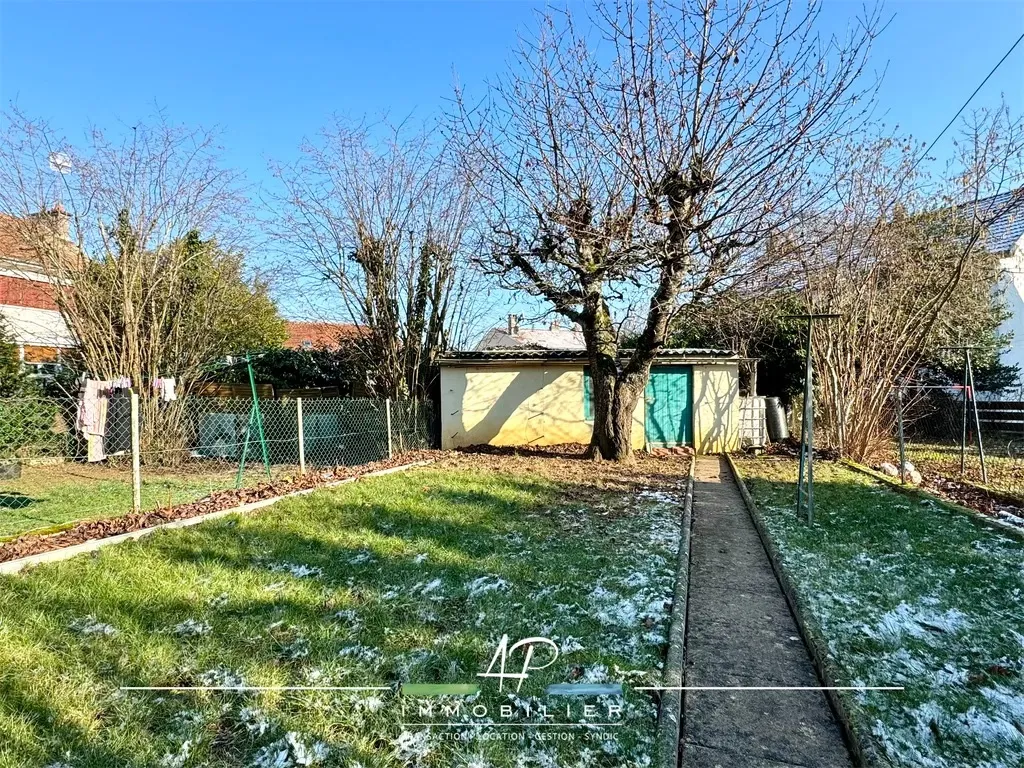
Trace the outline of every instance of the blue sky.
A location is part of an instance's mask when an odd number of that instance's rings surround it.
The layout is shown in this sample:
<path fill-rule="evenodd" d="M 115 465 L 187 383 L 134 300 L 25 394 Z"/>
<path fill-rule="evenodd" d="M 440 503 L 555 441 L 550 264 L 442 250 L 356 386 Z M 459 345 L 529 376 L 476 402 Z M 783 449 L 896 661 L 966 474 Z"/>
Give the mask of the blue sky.
<path fill-rule="evenodd" d="M 538 2 L 264 2 L 16 2 L 0 0 L 0 103 L 16 102 L 28 114 L 45 118 L 74 137 L 90 124 L 106 128 L 128 125 L 162 107 L 174 121 L 222 128 L 228 163 L 244 170 L 252 183 L 265 183 L 267 158 L 290 160 L 302 138 L 316 133 L 332 113 L 354 116 L 430 116 L 450 93 L 454 76 L 472 89 L 503 68 L 520 31 L 529 29 Z M 874 48 L 873 67 L 887 70 L 880 101 L 880 114 L 926 142 L 932 139 L 1024 28 L 1024 0 L 907 0 L 886 5 L 894 19 Z M 996 105 L 1003 95 L 1017 114 L 1024 110 L 1024 43 L 982 91 L 972 106 Z M 822 25 L 840 31 L 862 8 L 861 1 L 825 0 Z M 950 149 L 945 140 L 935 150 L 940 155 Z"/>

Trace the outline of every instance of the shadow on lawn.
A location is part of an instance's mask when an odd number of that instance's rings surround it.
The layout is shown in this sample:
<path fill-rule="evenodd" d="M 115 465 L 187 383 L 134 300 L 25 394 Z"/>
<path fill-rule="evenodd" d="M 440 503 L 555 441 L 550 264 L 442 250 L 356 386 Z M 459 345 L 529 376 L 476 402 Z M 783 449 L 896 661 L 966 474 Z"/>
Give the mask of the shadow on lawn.
<path fill-rule="evenodd" d="M 13 509 L 23 509 L 38 502 L 39 500 L 19 492 L 10 491 L 0 492 L 0 508 Z"/>
<path fill-rule="evenodd" d="M 8 711 L 17 713 L 46 730 L 48 734 L 56 736 L 61 749 L 51 751 L 51 758 L 58 759 L 68 753 L 75 753 L 79 765 L 104 767 L 136 765 L 128 755 L 109 750 L 90 737 L 92 732 L 82 725 L 70 722 L 63 712 L 51 705 L 37 689 L 30 685 L 19 685 L 11 675 L 0 675 L 0 700 Z M 5 746 L 0 743 L 0 762 L 7 756 Z M 50 761 L 44 758 L 38 765 L 51 765 Z M 4 763 L 11 765 L 28 765 L 28 762 Z"/>
<path fill-rule="evenodd" d="M 467 644 L 486 631 L 474 629 L 479 608 L 461 591 L 431 605 L 426 619 L 420 609 L 430 598 L 410 592 L 409 585 L 441 577 L 448 584 L 467 584 L 483 576 L 496 575 L 524 589 L 540 584 L 550 563 L 487 560 L 491 555 L 509 549 L 508 534 L 517 533 L 528 549 L 553 536 L 572 536 L 559 516 L 544 512 L 594 490 L 586 484 L 507 476 L 495 490 L 453 487 L 440 471 L 407 475 L 403 486 L 387 501 L 374 501 L 369 483 L 352 496 L 338 497 L 329 492 L 292 500 L 244 520 L 225 519 L 182 531 L 166 532 L 101 553 L 95 560 L 76 559 L 0 583 L 0 614 L 8 626 L 25 626 L 23 646 L 46 648 L 34 664 L 50 664 L 59 656 L 62 667 L 92 680 L 98 689 L 98 719 L 121 717 L 109 710 L 117 686 L 193 685 L 201 672 L 214 667 L 287 669 L 286 679 L 304 681 L 303 671 L 338 664 L 340 650 L 360 641 L 360 634 L 339 633 L 338 610 L 366 605 L 376 624 L 373 642 L 386 656 L 376 672 L 356 664 L 355 671 L 386 684 L 401 678 L 396 655 L 421 650 L 413 639 L 465 628 Z M 65 744 L 92 765 L 128 765 L 125 756 L 105 751 L 95 728 L 84 728 L 44 697 L 61 689 L 41 686 L 32 664 L 9 665 L 0 675 L 0 696 L 9 711 L 28 716 L 41 744 Z M 244 585 L 246 600 L 233 596 L 225 607 L 209 608 L 209 595 L 190 592 L 186 584 L 202 580 L 204 571 L 222 581 L 226 570 L 229 580 Z M 63 627 L 90 614 L 121 629 L 119 637 L 84 639 L 67 629 L 53 633 L 53 624 Z M 167 705 L 144 704 L 139 728 L 166 736 Z M 190 618 L 210 621 L 215 630 L 198 638 L 180 638 L 173 627 Z M 292 563 L 322 569 L 315 582 L 269 571 L 268 566 Z M 282 660 L 281 645 L 293 639 L 290 632 L 310 640 L 309 655 L 299 660 Z M 604 498 L 621 504 L 621 514 L 635 514 L 644 507 L 627 494 L 605 493 Z M 449 667 L 422 670 L 419 682 L 456 682 Z M 585 547 L 601 538 L 604 519 L 594 515 L 595 527 L 569 546 Z M 444 552 L 448 561 L 415 563 L 414 554 L 429 548 Z M 530 624 L 529 604 L 509 615 L 510 624 Z M 380 601 L 379 593 L 397 584 L 404 591 L 392 602 Z M 174 707 L 196 705 L 204 693 L 175 697 Z M 403 553 L 386 552 L 389 538 L 403 540 Z M 263 591 L 272 580 L 290 584 L 280 591 Z M 579 550 L 567 548 L 553 559 L 579 557 Z M 287 626 L 271 638 L 270 626 L 283 619 Z M 374 561 L 361 563 L 356 556 L 369 549 Z M 225 754 L 239 745 L 226 735 Z M 183 584 L 176 590 L 167 585 L 178 576 Z M 666 481 L 678 486 L 678 476 L 666 476 Z M 459 651 L 447 649 L 446 655 L 457 659 Z"/>

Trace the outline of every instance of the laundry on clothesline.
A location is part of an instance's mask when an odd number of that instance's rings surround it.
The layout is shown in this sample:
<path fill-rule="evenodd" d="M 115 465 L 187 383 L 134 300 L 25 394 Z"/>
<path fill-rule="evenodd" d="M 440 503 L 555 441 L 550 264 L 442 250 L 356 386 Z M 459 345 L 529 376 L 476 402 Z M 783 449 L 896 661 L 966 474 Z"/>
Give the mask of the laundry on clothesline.
<path fill-rule="evenodd" d="M 176 386 L 175 378 L 171 377 L 154 378 L 151 383 L 154 394 L 158 394 L 163 401 L 173 401 L 177 399 L 175 386 Z"/>

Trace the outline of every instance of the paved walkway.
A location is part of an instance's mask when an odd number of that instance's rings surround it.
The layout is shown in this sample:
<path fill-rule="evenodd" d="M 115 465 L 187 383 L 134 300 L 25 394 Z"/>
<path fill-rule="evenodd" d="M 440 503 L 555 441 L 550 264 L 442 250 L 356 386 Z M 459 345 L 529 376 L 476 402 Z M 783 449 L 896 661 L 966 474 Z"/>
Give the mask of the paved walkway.
<path fill-rule="evenodd" d="M 726 462 L 716 457 L 698 458 L 695 474 L 685 677 L 685 686 L 820 686 L 774 573 Z M 778 768 L 791 765 L 819 768 L 850 767 L 851 760 L 822 691 L 730 691 L 686 691 L 684 702 L 682 761 L 684 768 Z"/>

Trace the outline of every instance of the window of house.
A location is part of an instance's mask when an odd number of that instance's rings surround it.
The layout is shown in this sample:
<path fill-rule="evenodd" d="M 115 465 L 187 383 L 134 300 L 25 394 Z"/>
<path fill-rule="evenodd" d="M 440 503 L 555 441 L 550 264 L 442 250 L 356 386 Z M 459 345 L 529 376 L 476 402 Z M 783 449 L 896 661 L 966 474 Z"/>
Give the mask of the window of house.
<path fill-rule="evenodd" d="M 310 350 L 314 347 L 311 340 L 303 340 L 300 345 L 303 350 Z"/>

